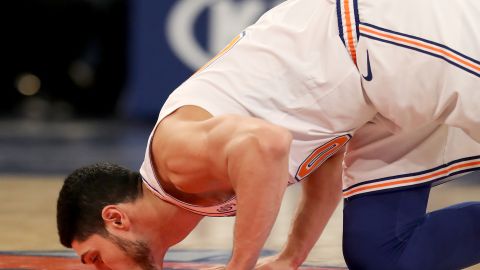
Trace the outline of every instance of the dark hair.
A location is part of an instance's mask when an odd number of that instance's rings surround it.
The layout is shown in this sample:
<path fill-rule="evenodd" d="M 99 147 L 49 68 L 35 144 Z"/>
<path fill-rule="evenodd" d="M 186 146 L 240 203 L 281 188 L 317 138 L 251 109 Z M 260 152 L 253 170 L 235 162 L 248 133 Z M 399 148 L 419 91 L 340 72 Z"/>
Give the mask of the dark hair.
<path fill-rule="evenodd" d="M 142 196 L 141 177 L 138 172 L 133 172 L 117 165 L 106 163 L 98 163 L 86 167 L 80 168 L 71 173 L 66 179 L 60 192 L 57 204 L 57 227 L 61 244 L 70 249 L 73 240 L 83 241 L 93 234 L 98 234 L 104 236 L 108 236 L 101 214 L 104 207 L 108 205 L 134 201 L 138 198 Z"/>

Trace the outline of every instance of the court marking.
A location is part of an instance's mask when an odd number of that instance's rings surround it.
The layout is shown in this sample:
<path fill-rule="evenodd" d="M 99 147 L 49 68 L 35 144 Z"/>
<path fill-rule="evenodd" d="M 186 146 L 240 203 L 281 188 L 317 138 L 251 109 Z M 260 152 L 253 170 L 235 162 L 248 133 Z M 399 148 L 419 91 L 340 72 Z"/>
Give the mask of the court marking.
<path fill-rule="evenodd" d="M 0 252 L 0 270 L 92 270 L 91 266 L 83 265 L 78 258 L 73 252 L 65 251 L 37 252 L 31 252 L 25 251 L 23 252 Z M 173 250 L 168 253 L 164 265 L 164 270 L 190 270 L 199 269 L 207 267 L 212 267 L 225 264 L 231 254 L 226 251 L 204 250 Z M 300 268 L 302 270 L 338 270 L 346 268 L 331 267 L 305 266 Z M 273 251 L 266 251 L 261 254 L 265 256 L 273 254 Z"/>

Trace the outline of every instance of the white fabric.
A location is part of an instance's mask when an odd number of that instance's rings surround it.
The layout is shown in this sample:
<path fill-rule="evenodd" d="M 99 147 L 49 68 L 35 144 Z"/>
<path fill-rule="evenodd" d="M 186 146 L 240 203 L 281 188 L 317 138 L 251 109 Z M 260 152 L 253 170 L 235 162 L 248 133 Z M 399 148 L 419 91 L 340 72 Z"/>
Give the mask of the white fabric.
<path fill-rule="evenodd" d="M 368 192 L 384 189 L 380 186 L 372 186 L 370 181 L 427 170 L 464 158 L 480 155 L 480 146 L 464 132 L 475 138 L 480 138 L 480 102 L 480 78 L 442 59 L 414 50 L 362 36 L 354 36 L 352 44 L 344 44 L 339 36 L 339 27 L 342 33 L 365 34 L 370 24 L 444 43 L 480 60 L 479 19 L 480 2 L 476 0 L 463 0 L 450 15 L 452 2 L 448 0 L 399 1 L 377 0 L 359 0 L 356 14 L 356 2 L 341 0 L 340 13 L 349 11 L 349 24 L 337 16 L 337 7 L 333 0 L 290 0 L 266 13 L 258 22 L 245 30 L 232 44 L 172 93 L 161 110 L 157 123 L 180 107 L 186 105 L 196 105 L 216 116 L 224 114 L 237 114 L 260 118 L 289 129 L 293 135 L 289 162 L 290 184 L 295 183 L 304 178 L 319 165 L 328 157 L 345 142 L 333 144 L 354 135 L 345 162 L 344 185 L 346 197 L 365 192 L 358 188 L 364 183 L 371 185 L 365 188 Z M 150 161 L 150 139 L 141 172 L 146 183 L 162 198 L 190 210 L 207 215 L 229 215 L 234 213 L 234 199 L 218 206 L 203 208 L 182 203 L 162 192 Z M 367 75 L 367 51 L 373 78 L 370 82 L 361 78 Z M 412 184 L 407 182 L 393 183 L 386 189 Z M 365 24 L 356 32 L 355 23 L 358 17 Z M 459 35 L 453 35 L 459 25 L 463 26 Z M 472 38 L 472 42 L 463 42 L 465 36 Z M 227 209 L 228 214 L 221 213 L 220 208 Z M 459 15 L 460 10 L 469 16 Z M 441 27 L 434 26 L 439 20 Z M 353 27 L 349 33 L 347 26 Z M 326 156 L 320 156 L 331 150 Z M 463 35 L 466 30 L 470 35 Z"/>

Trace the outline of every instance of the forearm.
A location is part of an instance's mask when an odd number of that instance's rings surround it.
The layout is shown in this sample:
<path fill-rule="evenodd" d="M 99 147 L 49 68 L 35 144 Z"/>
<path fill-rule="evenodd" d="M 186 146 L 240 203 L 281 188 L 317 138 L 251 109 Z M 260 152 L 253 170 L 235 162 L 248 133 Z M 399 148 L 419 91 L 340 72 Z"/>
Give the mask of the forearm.
<path fill-rule="evenodd" d="M 290 232 L 287 243 L 279 255 L 280 259 L 284 259 L 290 261 L 292 268 L 298 268 L 304 261 L 322 233 L 332 214 L 338 205 L 341 198 L 341 159 L 343 155 L 340 154 L 332 158 L 314 173 L 310 178 L 305 180 L 302 184 L 303 193 Z"/>
<path fill-rule="evenodd" d="M 230 175 L 235 179 L 234 186 L 237 197 L 237 213 L 234 236 L 234 245 L 232 257 L 226 269 L 237 269 L 242 270 L 253 269 L 255 265 L 259 255 L 275 221 L 277 216 L 288 180 L 288 147 L 282 147 L 283 150 L 275 149 L 266 149 L 254 142 L 238 150 L 235 155 L 231 163 Z"/>
<path fill-rule="evenodd" d="M 261 187 L 257 186 L 255 192 L 249 196 L 238 197 L 237 204 L 237 214 L 234 232 L 234 246 L 231 260 L 227 269 L 253 269 L 259 256 L 261 251 L 275 221 L 278 213 L 285 188 L 274 187 L 266 185 Z"/>
<path fill-rule="evenodd" d="M 329 198 L 327 195 L 324 200 L 314 200 L 307 198 L 302 199 L 290 232 L 287 243 L 280 254 L 280 258 L 288 259 L 293 267 L 298 267 L 303 263 L 323 231 L 327 223 L 338 204 L 339 200 L 339 196 Z"/>

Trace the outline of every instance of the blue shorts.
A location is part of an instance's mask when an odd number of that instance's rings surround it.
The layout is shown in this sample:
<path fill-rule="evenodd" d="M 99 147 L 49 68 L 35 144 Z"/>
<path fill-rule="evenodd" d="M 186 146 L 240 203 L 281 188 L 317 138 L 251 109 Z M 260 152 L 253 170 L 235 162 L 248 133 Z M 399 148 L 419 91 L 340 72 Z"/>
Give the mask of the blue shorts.
<path fill-rule="evenodd" d="M 431 186 L 424 186 L 405 190 L 392 191 L 355 197 L 345 201 L 344 212 L 344 223 L 343 250 L 346 262 L 350 270 L 362 269 L 373 270 L 424 270 L 461 269 L 475 264 L 480 263 L 480 202 L 466 202 L 429 213 L 426 213 L 427 204 Z"/>

